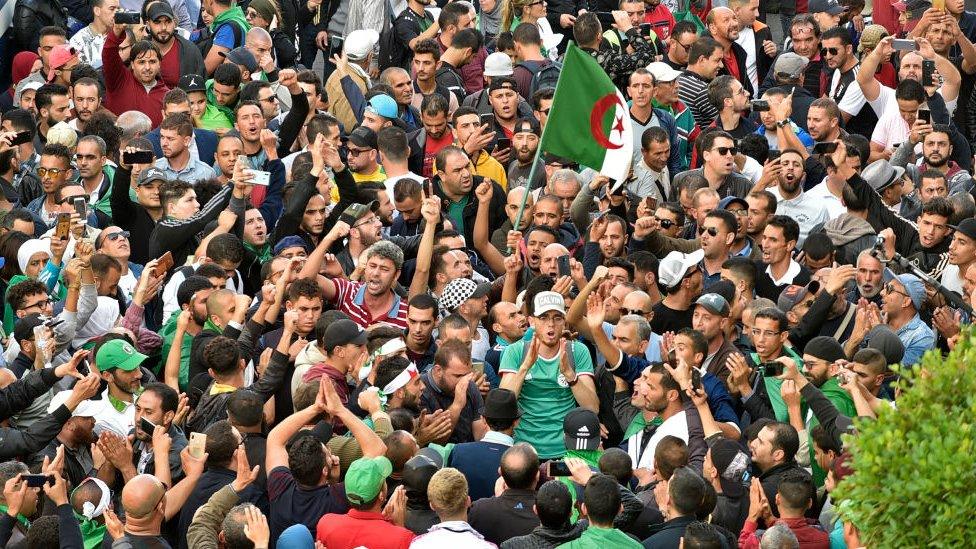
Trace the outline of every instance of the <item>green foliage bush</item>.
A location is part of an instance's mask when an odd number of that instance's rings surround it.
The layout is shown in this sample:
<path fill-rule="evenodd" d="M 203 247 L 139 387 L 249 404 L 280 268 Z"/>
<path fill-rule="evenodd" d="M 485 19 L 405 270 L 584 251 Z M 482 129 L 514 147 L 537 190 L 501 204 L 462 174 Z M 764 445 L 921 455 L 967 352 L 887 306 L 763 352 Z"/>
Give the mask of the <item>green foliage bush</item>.
<path fill-rule="evenodd" d="M 974 547 L 973 523 L 976 516 L 976 380 L 976 330 L 965 328 L 959 344 L 945 360 L 936 352 L 928 352 L 918 368 L 900 370 L 903 377 L 897 409 L 884 409 L 877 419 L 857 421 L 858 435 L 847 439 L 846 444 L 852 451 L 854 473 L 839 485 L 832 498 L 838 505 L 840 515 L 859 528 L 862 543 L 869 548 Z"/>

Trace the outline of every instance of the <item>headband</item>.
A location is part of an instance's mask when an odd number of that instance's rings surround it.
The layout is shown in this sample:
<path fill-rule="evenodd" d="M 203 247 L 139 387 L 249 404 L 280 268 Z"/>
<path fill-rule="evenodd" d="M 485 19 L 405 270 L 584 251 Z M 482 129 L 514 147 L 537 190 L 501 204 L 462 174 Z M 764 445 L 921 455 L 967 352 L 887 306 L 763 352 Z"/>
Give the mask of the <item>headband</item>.
<path fill-rule="evenodd" d="M 371 354 L 359 372 L 359 381 L 365 380 L 371 372 L 373 364 L 377 363 L 377 359 L 406 349 L 405 341 L 400 337 L 389 340 Z"/>
<path fill-rule="evenodd" d="M 111 492 L 106 483 L 99 479 L 94 477 L 88 477 L 81 482 L 75 491 L 86 482 L 92 482 L 96 484 L 102 492 L 97 506 L 86 500 L 82 506 L 82 514 L 87 520 L 91 520 L 102 515 L 109 505 L 111 498 Z"/>
<path fill-rule="evenodd" d="M 419 376 L 419 371 L 415 363 L 411 362 L 409 366 L 406 368 L 385 386 L 382 390 L 382 394 L 389 396 L 399 389 L 402 388 L 415 378 Z"/>

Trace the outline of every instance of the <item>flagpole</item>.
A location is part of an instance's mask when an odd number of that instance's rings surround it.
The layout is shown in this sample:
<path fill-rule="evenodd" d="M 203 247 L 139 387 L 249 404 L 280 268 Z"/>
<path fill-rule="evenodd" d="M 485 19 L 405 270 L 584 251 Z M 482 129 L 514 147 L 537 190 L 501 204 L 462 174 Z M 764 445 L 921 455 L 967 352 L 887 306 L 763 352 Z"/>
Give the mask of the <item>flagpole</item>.
<path fill-rule="evenodd" d="M 547 123 L 540 136 L 539 145 L 536 150 L 526 185 L 526 190 L 523 194 L 517 215 L 513 226 L 513 230 L 518 231 L 520 226 L 530 188 L 534 180 L 542 150 L 542 145 L 544 142 L 544 138 L 548 125 Z M 553 96 L 553 102 L 550 107 L 550 110 L 555 107 L 555 90 L 557 90 L 563 74 L 561 70 Z M 573 42 L 569 41 L 567 45 L 567 51 L 573 46 Z M 506 251 L 507 255 L 511 254 L 513 250 L 509 246 Z"/>

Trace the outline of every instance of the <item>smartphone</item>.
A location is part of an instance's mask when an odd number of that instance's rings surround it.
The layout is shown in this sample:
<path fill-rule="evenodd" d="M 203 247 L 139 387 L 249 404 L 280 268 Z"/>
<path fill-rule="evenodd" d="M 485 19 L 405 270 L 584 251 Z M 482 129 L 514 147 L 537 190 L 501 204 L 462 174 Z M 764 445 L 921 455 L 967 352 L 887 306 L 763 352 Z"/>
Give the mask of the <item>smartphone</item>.
<path fill-rule="evenodd" d="M 85 199 L 80 197 L 76 197 L 73 201 L 73 205 L 76 213 L 80 216 L 82 220 L 87 220 L 87 204 Z"/>
<path fill-rule="evenodd" d="M 557 256 L 558 273 L 560 277 L 565 276 L 571 276 L 571 270 L 568 255 Z"/>
<path fill-rule="evenodd" d="M 122 156 L 122 163 L 127 165 L 140 164 L 150 164 L 154 160 L 152 151 L 143 151 L 128 152 L 124 152 Z"/>
<path fill-rule="evenodd" d="M 611 29 L 615 23 L 614 17 L 611 12 L 594 12 L 600 22 L 601 26 L 604 31 Z"/>
<path fill-rule="evenodd" d="M 906 51 L 916 51 L 918 48 L 917 44 L 914 40 L 898 39 L 894 39 L 891 44 L 893 49 L 897 50 Z"/>
<path fill-rule="evenodd" d="M 658 203 L 657 198 L 652 196 L 646 196 L 645 199 L 645 208 L 650 210 L 652 212 L 656 211 Z"/>
<path fill-rule="evenodd" d="M 652 29 L 652 25 L 649 23 L 642 23 L 640 26 L 640 34 L 642 37 L 646 37 L 650 35 Z"/>
<path fill-rule="evenodd" d="M 506 137 L 502 137 L 497 140 L 496 145 L 496 149 L 500 151 L 511 148 L 512 144 L 510 139 Z"/>
<path fill-rule="evenodd" d="M 114 20 L 115 24 L 126 25 L 130 25 L 139 24 L 141 21 L 141 14 L 138 12 L 123 11 L 119 10 L 114 15 Z"/>
<path fill-rule="evenodd" d="M 934 73 L 936 68 L 934 60 L 923 60 L 922 67 L 922 85 L 925 86 L 935 85 L 937 84 L 934 80 Z"/>
<path fill-rule="evenodd" d="M 698 391 L 702 390 L 702 376 L 699 370 L 692 368 L 692 373 L 691 377 L 692 385 L 693 390 L 697 392 Z"/>
<path fill-rule="evenodd" d="M 814 154 L 831 154 L 837 150 L 838 144 L 835 142 L 824 142 L 822 143 L 818 143 L 814 146 L 813 151 Z"/>
<path fill-rule="evenodd" d="M 206 441 L 207 437 L 205 434 L 196 432 L 191 432 L 188 446 L 189 450 L 189 454 L 193 457 L 201 459 L 205 451 Z"/>
<path fill-rule="evenodd" d="M 917 112 L 917 119 L 927 124 L 931 124 L 931 114 L 930 110 L 924 109 L 919 109 Z"/>
<path fill-rule="evenodd" d="M 144 417 L 140 418 L 140 428 L 143 432 L 151 437 L 153 435 L 156 425 Z"/>
<path fill-rule="evenodd" d="M 24 474 L 21 478 L 26 481 L 28 487 L 33 488 L 42 488 L 45 484 L 49 483 L 53 485 L 54 481 L 53 476 L 44 474 Z"/>
<path fill-rule="evenodd" d="M 251 169 L 247 169 L 246 172 L 252 174 L 251 184 L 263 186 L 269 186 L 270 178 L 270 171 L 264 171 Z"/>
<path fill-rule="evenodd" d="M 61 213 L 58 214 L 55 229 L 55 236 L 63 240 L 69 238 L 70 230 L 70 214 Z"/>
<path fill-rule="evenodd" d="M 484 113 L 480 114 L 480 120 L 482 125 L 487 125 L 490 127 L 494 124 L 494 114 L 491 112 L 488 113 Z"/>
<path fill-rule="evenodd" d="M 779 159 L 783 151 L 775 149 L 773 149 L 768 151 L 767 161 L 775 161 Z"/>
<path fill-rule="evenodd" d="M 472 360 L 472 371 L 476 377 L 484 375 L 485 367 L 485 363 L 482 361 L 476 361 Z"/>
<path fill-rule="evenodd" d="M 153 273 L 153 277 L 158 277 L 163 275 L 169 271 L 174 265 L 173 257 L 171 252 L 167 250 L 159 259 Z"/>
<path fill-rule="evenodd" d="M 784 371 L 784 364 L 780 362 L 776 361 L 771 361 L 769 362 L 763 362 L 758 366 L 762 369 L 764 377 L 776 377 L 782 375 Z"/>
<path fill-rule="evenodd" d="M 572 476 L 567 465 L 564 461 L 560 460 L 558 461 L 550 461 L 548 467 L 548 473 L 550 477 L 563 477 Z"/>
<path fill-rule="evenodd" d="M 432 197 L 434 193 L 433 191 L 432 180 L 429 178 L 425 178 L 423 182 L 423 188 L 426 198 Z"/>
<path fill-rule="evenodd" d="M 10 141 L 10 145 L 13 146 L 28 143 L 32 141 L 32 132 L 28 130 L 29 131 L 21 131 L 16 133 Z"/>
<path fill-rule="evenodd" d="M 945 0 L 932 0 L 931 4 L 933 9 L 940 11 L 945 12 Z"/>
<path fill-rule="evenodd" d="M 765 112 L 771 110 L 768 101 L 764 100 L 753 100 L 749 103 L 751 103 L 751 110 L 754 112 Z"/>

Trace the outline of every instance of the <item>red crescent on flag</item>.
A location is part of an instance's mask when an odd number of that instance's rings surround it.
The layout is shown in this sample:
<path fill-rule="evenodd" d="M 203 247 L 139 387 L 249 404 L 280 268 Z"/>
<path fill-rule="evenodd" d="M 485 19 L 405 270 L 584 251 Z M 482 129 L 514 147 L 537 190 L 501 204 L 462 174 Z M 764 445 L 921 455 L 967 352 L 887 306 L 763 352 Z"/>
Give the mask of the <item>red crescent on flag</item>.
<path fill-rule="evenodd" d="M 602 126 L 603 119 L 606 112 L 620 103 L 619 99 L 615 93 L 610 93 L 597 100 L 590 113 L 590 130 L 598 144 L 608 149 L 620 149 L 624 144 L 617 144 L 612 142 L 603 131 Z"/>

